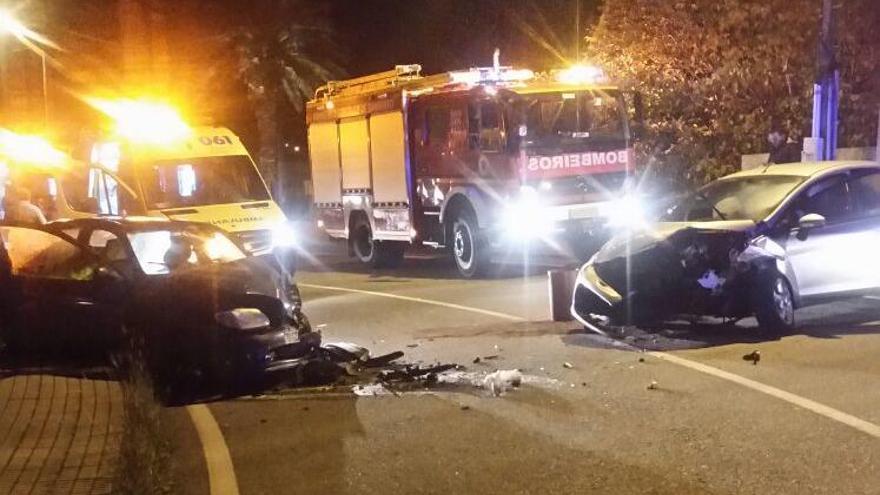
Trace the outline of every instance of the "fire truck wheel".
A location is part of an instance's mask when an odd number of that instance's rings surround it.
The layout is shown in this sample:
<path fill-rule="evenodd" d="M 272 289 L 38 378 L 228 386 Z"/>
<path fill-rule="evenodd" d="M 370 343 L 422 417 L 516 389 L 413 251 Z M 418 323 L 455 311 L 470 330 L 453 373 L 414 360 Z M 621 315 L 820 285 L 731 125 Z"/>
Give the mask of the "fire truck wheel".
<path fill-rule="evenodd" d="M 488 270 L 490 263 L 488 244 L 484 236 L 479 230 L 473 215 L 468 212 L 462 212 L 454 219 L 451 231 L 452 237 L 452 254 L 459 272 L 466 278 L 482 277 Z"/>
<path fill-rule="evenodd" d="M 405 243 L 388 241 L 378 241 L 373 238 L 369 222 L 364 217 L 360 217 L 354 221 L 351 240 L 353 253 L 361 262 L 376 268 L 394 268 L 400 265 L 403 260 L 405 247 Z"/>

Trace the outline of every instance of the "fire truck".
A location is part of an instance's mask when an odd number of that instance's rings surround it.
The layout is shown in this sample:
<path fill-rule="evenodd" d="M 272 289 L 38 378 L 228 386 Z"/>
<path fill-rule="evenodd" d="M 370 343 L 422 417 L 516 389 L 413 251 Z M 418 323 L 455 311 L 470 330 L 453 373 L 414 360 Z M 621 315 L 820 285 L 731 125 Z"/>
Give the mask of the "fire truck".
<path fill-rule="evenodd" d="M 347 239 L 351 255 L 378 268 L 399 265 L 408 246 L 425 245 L 449 250 L 462 277 L 482 276 L 499 254 L 521 251 L 522 246 L 592 246 L 607 227 L 609 217 L 622 211 L 617 202 L 633 164 L 626 104 L 620 89 L 605 81 L 600 69 L 581 66 L 538 74 L 530 70 L 501 66 L 496 62 L 494 66 L 422 76 L 420 65 L 404 65 L 385 72 L 343 81 L 332 81 L 318 89 L 307 107 L 308 138 L 317 224 L 332 238 Z"/>

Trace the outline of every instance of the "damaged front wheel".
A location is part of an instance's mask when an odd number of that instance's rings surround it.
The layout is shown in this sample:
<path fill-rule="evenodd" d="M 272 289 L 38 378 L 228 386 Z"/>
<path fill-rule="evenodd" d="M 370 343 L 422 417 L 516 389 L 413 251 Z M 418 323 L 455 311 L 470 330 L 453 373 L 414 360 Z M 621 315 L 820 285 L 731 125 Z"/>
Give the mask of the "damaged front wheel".
<path fill-rule="evenodd" d="M 773 271 L 760 279 L 754 291 L 753 305 L 758 324 L 762 331 L 773 332 L 783 332 L 791 330 L 795 326 L 794 309 L 794 297 L 789 283 L 780 273 Z"/>

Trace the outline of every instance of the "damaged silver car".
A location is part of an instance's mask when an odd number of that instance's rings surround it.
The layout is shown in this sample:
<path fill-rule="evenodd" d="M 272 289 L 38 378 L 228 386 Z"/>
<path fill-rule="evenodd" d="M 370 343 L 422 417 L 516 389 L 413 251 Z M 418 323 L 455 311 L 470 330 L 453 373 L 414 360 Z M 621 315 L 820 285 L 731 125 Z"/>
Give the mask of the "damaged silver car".
<path fill-rule="evenodd" d="M 754 315 L 763 330 L 786 331 L 795 326 L 795 309 L 810 304 L 880 289 L 880 165 L 873 162 L 835 162 L 772 165 L 729 175 L 673 202 L 655 222 L 646 222 L 614 237 L 579 271 L 572 300 L 571 315 L 593 331 L 603 324 L 654 324 L 681 315 L 704 315 L 737 319 Z"/>

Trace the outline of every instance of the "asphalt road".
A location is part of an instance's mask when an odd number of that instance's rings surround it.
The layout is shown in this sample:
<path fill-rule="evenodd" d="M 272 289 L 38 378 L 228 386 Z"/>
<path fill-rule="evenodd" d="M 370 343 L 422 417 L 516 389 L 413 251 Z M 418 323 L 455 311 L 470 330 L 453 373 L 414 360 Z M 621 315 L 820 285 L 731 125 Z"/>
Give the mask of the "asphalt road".
<path fill-rule="evenodd" d="M 332 254 L 298 274 L 309 319 L 321 326 L 326 341 L 341 340 L 365 345 L 375 353 L 403 350 L 410 361 L 463 363 L 473 372 L 518 368 L 530 379 L 524 386 L 497 398 L 471 386 L 397 396 L 359 397 L 335 393 L 283 393 L 211 403 L 209 407 L 223 432 L 242 494 L 313 493 L 385 494 L 390 493 L 653 493 L 880 494 L 880 437 L 846 423 L 852 417 L 876 428 L 880 420 L 880 300 L 865 298 L 807 309 L 797 314 L 802 328 L 794 334 L 769 341 L 760 339 L 748 320 L 734 327 L 675 325 L 651 333 L 629 332 L 610 339 L 586 334 L 574 323 L 548 323 L 548 292 L 544 267 L 508 267 L 489 280 L 463 281 L 455 277 L 451 267 L 439 260 L 409 259 L 401 270 L 371 272 Z M 751 387 L 670 361 L 659 354 L 633 351 L 633 346 L 660 351 L 746 379 Z M 762 354 L 758 365 L 742 360 L 742 356 L 757 349 Z M 408 298 L 391 298 L 343 289 L 386 293 Z M 485 310 L 480 312 L 430 303 L 439 302 Z M 205 487 L 205 481 L 193 473 L 192 486 Z M 474 365 L 474 357 L 499 356 Z"/>

